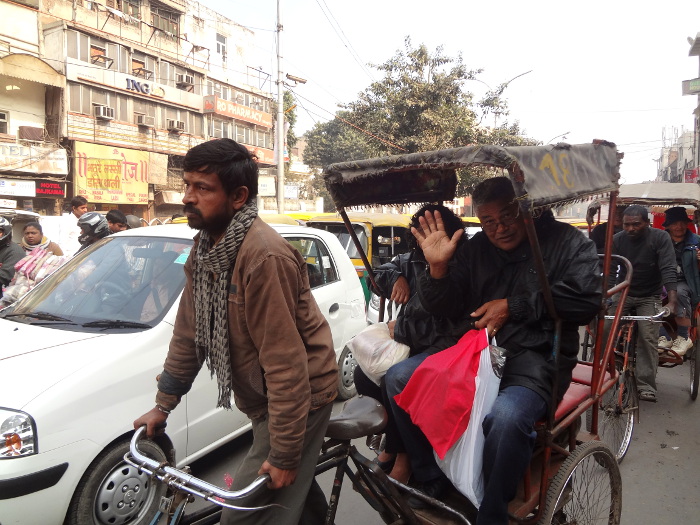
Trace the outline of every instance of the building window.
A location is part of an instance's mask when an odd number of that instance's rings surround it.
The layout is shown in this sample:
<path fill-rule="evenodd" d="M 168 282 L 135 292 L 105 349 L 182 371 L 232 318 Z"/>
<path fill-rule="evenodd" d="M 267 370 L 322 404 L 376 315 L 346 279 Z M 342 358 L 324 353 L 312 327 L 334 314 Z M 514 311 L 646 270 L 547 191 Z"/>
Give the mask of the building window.
<path fill-rule="evenodd" d="M 151 5 L 151 11 L 152 25 L 170 35 L 177 37 L 179 36 L 179 27 L 180 15 L 179 13 Z"/>
<path fill-rule="evenodd" d="M 9 115 L 8 111 L 0 110 L 0 133 L 4 134 L 8 134 L 9 130 Z"/>
<path fill-rule="evenodd" d="M 226 44 L 227 40 L 225 36 L 217 33 L 216 36 L 217 49 L 217 53 L 221 55 L 223 61 L 226 61 L 226 55 L 227 57 L 226 48 Z"/>
<path fill-rule="evenodd" d="M 132 17 L 140 18 L 140 0 L 106 0 L 106 6 L 115 9 Z"/>

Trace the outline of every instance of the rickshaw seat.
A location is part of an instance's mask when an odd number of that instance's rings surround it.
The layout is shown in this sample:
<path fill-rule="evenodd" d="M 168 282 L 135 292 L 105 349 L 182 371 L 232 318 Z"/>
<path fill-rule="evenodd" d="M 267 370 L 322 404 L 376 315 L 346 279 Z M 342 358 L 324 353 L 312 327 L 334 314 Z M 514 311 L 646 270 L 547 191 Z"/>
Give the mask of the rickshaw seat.
<path fill-rule="evenodd" d="M 572 382 L 566 392 L 562 400 L 557 407 L 555 414 L 555 422 L 562 419 L 571 412 L 590 396 L 591 392 L 591 386 L 573 382 Z"/>
<path fill-rule="evenodd" d="M 573 370 L 572 375 L 572 382 L 578 383 L 590 386 L 592 382 L 592 372 L 593 370 L 592 363 L 578 363 Z M 608 381 L 611 377 L 609 371 L 606 371 L 604 381 Z"/>

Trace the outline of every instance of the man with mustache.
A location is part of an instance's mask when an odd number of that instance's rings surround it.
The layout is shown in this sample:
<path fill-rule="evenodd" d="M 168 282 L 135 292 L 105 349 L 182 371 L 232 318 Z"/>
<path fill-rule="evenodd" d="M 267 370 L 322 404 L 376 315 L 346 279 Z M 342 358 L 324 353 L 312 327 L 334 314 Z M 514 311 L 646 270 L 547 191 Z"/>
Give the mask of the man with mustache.
<path fill-rule="evenodd" d="M 529 464 L 536 437 L 534 424 L 546 416 L 548 405 L 559 402 L 569 386 L 579 347 L 578 327 L 588 323 L 600 309 L 602 296 L 596 245 L 574 227 L 556 221 L 548 210 L 534 221 L 557 315 L 562 321 L 558 370 L 553 354 L 555 322 L 547 311 L 525 225 L 525 221 L 510 180 L 505 177 L 492 177 L 478 184 L 471 195 L 483 231 L 463 243 L 458 243 L 462 230 L 448 237 L 440 214 L 427 212 L 420 220 L 420 230 L 412 228 L 430 269 L 417 280 L 421 304 L 432 314 L 454 319 L 472 319 L 477 329 L 487 329 L 490 337 L 496 336 L 498 345 L 508 350 L 497 399 L 483 423 L 485 441 L 483 455 L 484 494 L 476 521 L 477 525 L 508 525 L 508 504 L 516 495 L 517 487 Z M 392 403 L 392 409 L 414 467 L 413 471 L 425 494 L 439 498 L 449 485 L 432 458 L 432 453 L 406 422 L 405 412 Z M 391 368 L 386 375 L 386 390 L 391 397 L 402 391 L 411 374 L 394 375 Z M 556 398 L 552 389 L 556 371 L 558 380 Z"/>
<path fill-rule="evenodd" d="M 254 158 L 245 147 L 229 139 L 210 140 L 189 150 L 184 160 L 185 214 L 191 227 L 200 230 L 185 266 L 186 280 L 164 369 L 159 378 L 155 407 L 134 422 L 135 427 L 146 425 L 149 437 L 164 426 L 167 417 L 190 388 L 204 361 L 218 382 L 219 392 L 218 407 L 231 408 L 232 393 L 237 407 L 253 421 L 253 444 L 234 477 L 232 489 L 241 489 L 265 472 L 271 476 L 270 489 L 241 504 L 246 506 L 277 505 L 258 512 L 224 509 L 220 524 L 271 524 L 324 523 L 326 500 L 314 478 L 315 467 L 337 390 L 337 370 L 330 328 L 311 294 L 306 263 L 297 250 L 257 216 L 258 169 Z"/>
<path fill-rule="evenodd" d="M 677 295 L 677 283 L 675 251 L 670 237 L 665 231 L 651 227 L 647 209 L 640 205 L 631 205 L 625 209 L 623 217 L 623 230 L 613 237 L 613 253 L 621 255 L 629 260 L 633 267 L 632 278 L 623 309 L 622 315 L 629 315 L 633 312 L 640 316 L 653 316 L 661 309 L 661 292 L 664 285 L 668 295 L 668 306 L 672 313 L 676 311 Z M 636 357 L 636 375 L 640 400 L 657 402 L 656 374 L 658 363 L 659 324 L 647 321 L 639 321 L 638 326 Z M 626 270 L 623 265 L 618 280 L 626 278 Z M 617 301 L 610 308 L 616 308 Z"/>

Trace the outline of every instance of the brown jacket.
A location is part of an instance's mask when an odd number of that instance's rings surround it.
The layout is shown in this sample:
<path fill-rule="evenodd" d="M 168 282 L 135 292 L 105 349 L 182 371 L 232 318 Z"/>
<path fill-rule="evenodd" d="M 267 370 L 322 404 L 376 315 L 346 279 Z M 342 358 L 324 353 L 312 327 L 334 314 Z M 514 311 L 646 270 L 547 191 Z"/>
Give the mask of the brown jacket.
<path fill-rule="evenodd" d="M 299 253 L 271 227 L 257 217 L 244 239 L 238 253 L 229 289 L 228 308 L 233 389 L 236 406 L 253 420 L 268 415 L 271 440 L 270 464 L 279 468 L 295 469 L 300 461 L 308 412 L 332 402 L 337 392 L 337 367 L 330 329 L 311 293 L 305 261 Z M 192 272 L 193 249 L 185 265 L 186 285 L 180 302 L 172 339 L 164 367 L 167 373 L 184 383 L 191 384 L 203 364 L 198 362 L 194 345 L 195 323 Z M 168 408 L 174 407 L 180 399 L 177 395 L 159 391 L 156 398 L 157 403 Z"/>

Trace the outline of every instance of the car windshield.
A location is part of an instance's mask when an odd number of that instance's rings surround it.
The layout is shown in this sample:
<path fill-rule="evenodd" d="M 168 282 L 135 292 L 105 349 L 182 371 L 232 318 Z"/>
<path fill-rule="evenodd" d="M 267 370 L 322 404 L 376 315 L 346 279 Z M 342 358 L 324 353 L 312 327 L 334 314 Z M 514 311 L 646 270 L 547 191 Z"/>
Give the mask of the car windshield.
<path fill-rule="evenodd" d="M 193 243 L 191 239 L 176 239 L 155 237 L 110 236 L 77 255 L 12 306 L 0 313 L 0 317 L 19 322 L 75 330 L 113 330 L 130 331 L 147 329 L 158 323 L 168 311 L 183 289 L 185 280 L 184 265 Z"/>

